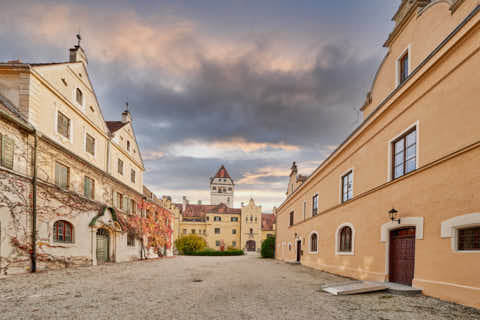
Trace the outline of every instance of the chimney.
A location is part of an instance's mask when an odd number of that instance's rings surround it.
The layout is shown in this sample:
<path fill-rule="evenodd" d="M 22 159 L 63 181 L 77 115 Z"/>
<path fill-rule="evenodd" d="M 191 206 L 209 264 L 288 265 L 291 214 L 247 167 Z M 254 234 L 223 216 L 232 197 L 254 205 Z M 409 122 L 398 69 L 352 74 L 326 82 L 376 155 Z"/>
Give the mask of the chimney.
<path fill-rule="evenodd" d="M 80 47 L 81 38 L 80 34 L 77 34 L 77 36 L 78 44 L 74 46 L 75 47 L 69 49 L 70 54 L 69 61 L 72 62 L 80 62 L 84 63 L 85 67 L 88 63 L 88 60 L 85 52 L 81 46 Z"/>

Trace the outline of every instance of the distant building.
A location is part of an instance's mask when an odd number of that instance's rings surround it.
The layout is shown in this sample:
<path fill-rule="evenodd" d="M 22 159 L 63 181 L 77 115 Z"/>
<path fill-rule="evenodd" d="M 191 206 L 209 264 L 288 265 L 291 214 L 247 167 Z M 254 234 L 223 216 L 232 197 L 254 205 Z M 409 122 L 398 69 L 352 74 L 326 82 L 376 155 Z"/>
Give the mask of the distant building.
<path fill-rule="evenodd" d="M 266 237 L 275 235 L 275 217 L 271 214 L 262 214 L 261 206 L 257 206 L 252 198 L 246 206 L 242 204 L 241 208 L 233 208 L 229 205 L 233 204 L 234 182 L 225 167 L 222 165 L 214 177 L 210 178 L 210 184 L 211 204 L 190 204 L 186 197 L 183 197 L 183 202 L 176 205 L 179 211 L 175 217 L 179 229 L 175 232 L 176 238 L 190 234 L 196 234 L 205 238 L 209 247 L 218 250 L 225 250 L 230 247 L 244 250 L 248 252 L 259 252 L 263 241 Z"/>
<path fill-rule="evenodd" d="M 362 110 L 364 120 L 332 154 L 306 179 L 297 176 L 297 166 L 293 164 L 286 198 L 276 211 L 277 225 L 276 258 L 285 261 L 298 261 L 307 266 L 358 279 L 395 282 L 420 288 L 428 295 L 480 308 L 480 255 L 480 81 L 480 2 L 467 0 L 403 0 L 394 17 L 395 27 L 385 43 L 388 52 L 378 70 Z"/>

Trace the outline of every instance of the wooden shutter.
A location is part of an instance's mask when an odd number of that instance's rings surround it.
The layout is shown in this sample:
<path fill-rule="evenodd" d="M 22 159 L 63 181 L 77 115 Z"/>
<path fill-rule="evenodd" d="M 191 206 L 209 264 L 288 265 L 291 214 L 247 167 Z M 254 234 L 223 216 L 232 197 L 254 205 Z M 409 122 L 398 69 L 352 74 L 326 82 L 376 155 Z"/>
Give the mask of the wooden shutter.
<path fill-rule="evenodd" d="M 8 137 L 4 134 L 2 137 L 2 165 L 7 168 L 9 169 L 13 169 L 14 157 L 14 149 L 15 144 L 13 139 Z"/>

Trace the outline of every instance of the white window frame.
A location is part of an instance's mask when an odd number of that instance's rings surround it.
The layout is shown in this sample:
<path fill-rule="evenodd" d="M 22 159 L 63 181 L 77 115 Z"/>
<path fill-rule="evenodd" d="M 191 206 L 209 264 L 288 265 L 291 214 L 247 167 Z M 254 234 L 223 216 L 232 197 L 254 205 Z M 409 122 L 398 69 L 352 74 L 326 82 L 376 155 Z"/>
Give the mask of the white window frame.
<path fill-rule="evenodd" d="M 335 233 L 335 255 L 347 255 L 354 256 L 355 254 L 355 229 L 352 223 L 348 222 L 346 222 L 339 225 Z M 350 227 L 352 232 L 352 240 L 351 238 L 352 243 L 351 250 L 350 252 L 346 252 L 340 251 L 340 243 L 341 239 L 340 234 L 341 230 L 345 227 Z"/>
<path fill-rule="evenodd" d="M 69 115 L 68 117 L 67 112 L 65 112 L 56 108 L 54 120 L 54 130 L 55 132 L 57 137 L 61 137 L 60 138 L 63 142 L 67 141 L 73 144 L 73 132 L 74 134 L 73 126 L 74 128 L 73 120 Z M 70 120 L 70 127 L 69 138 L 66 137 L 62 134 L 58 132 L 58 121 L 59 113 L 61 113 Z"/>
<path fill-rule="evenodd" d="M 86 153 L 91 157 L 95 158 L 95 157 L 97 153 L 97 139 L 95 135 L 88 133 L 90 132 L 85 131 L 84 140 L 84 149 L 85 153 Z M 94 153 L 93 155 L 87 151 L 86 147 L 87 143 L 87 135 L 90 135 L 94 140 Z"/>
<path fill-rule="evenodd" d="M 308 241 L 308 252 L 311 254 L 318 254 L 319 250 L 319 235 L 317 231 L 313 231 L 309 234 Z M 311 238 L 314 233 L 317 237 L 317 250 L 315 251 L 311 251 Z"/>
<path fill-rule="evenodd" d="M 350 201 L 354 198 L 355 194 L 354 187 L 354 180 L 355 182 L 354 171 L 355 173 L 354 167 L 353 167 L 343 172 L 340 176 L 340 183 L 339 187 L 340 199 L 339 199 L 341 204 L 346 203 Z M 352 198 L 345 201 L 343 201 L 343 177 L 350 173 L 351 171 L 352 177 Z"/>
<path fill-rule="evenodd" d="M 415 132 L 416 130 L 416 166 L 415 170 L 419 170 L 419 154 L 420 146 L 419 142 L 420 134 L 420 122 L 418 119 L 417 121 L 409 126 L 400 133 L 398 134 L 393 138 L 388 141 L 388 154 L 387 152 L 388 160 L 388 169 L 387 182 L 393 181 L 394 180 L 392 167 L 393 166 L 392 162 L 393 154 L 392 156 L 393 151 L 393 147 L 392 146 L 393 142 L 410 130 L 414 127 L 416 127 Z M 408 174 L 403 174 L 406 175 Z"/>
<path fill-rule="evenodd" d="M 77 86 L 75 86 L 73 92 L 72 100 L 74 105 L 78 107 L 85 113 L 85 103 L 86 97 L 85 93 L 83 89 Z M 82 104 L 79 104 L 76 99 L 76 95 L 77 89 L 81 91 L 82 93 Z"/>
<path fill-rule="evenodd" d="M 407 78 L 411 73 L 412 72 L 411 57 L 411 44 L 409 44 L 396 59 L 396 87 L 397 87 L 401 84 L 400 81 L 400 66 L 401 68 L 400 60 L 406 55 L 404 54 L 408 54 L 408 74 Z"/>
<path fill-rule="evenodd" d="M 469 214 L 461 215 L 445 220 L 441 224 L 441 238 L 451 238 L 451 248 L 453 252 L 461 254 L 466 253 L 480 253 L 480 250 L 458 250 L 458 232 L 460 229 L 471 228 L 480 226 L 480 213 L 471 213 Z"/>
<path fill-rule="evenodd" d="M 319 195 L 320 194 L 316 193 L 312 196 L 311 200 L 312 208 L 311 213 L 311 217 L 314 217 L 313 212 L 313 199 L 316 195 L 317 199 L 317 212 L 315 216 L 318 216 L 319 212 Z"/>

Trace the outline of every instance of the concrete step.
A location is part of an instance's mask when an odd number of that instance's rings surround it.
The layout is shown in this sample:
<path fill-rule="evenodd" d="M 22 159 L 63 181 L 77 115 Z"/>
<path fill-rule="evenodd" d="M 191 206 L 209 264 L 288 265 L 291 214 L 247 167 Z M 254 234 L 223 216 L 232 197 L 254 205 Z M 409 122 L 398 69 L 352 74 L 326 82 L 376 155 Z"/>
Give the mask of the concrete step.
<path fill-rule="evenodd" d="M 384 282 L 380 284 L 382 284 L 388 287 L 388 291 L 392 293 L 404 295 L 413 295 L 420 294 L 422 293 L 422 289 L 410 286 L 397 283 L 389 282 Z"/>
<path fill-rule="evenodd" d="M 364 293 L 380 291 L 384 291 L 388 289 L 385 285 L 380 283 L 374 282 L 366 282 L 363 281 L 359 282 L 350 282 L 342 284 L 339 284 L 331 286 L 326 286 L 321 289 L 324 291 L 336 295 L 347 295 Z"/>

